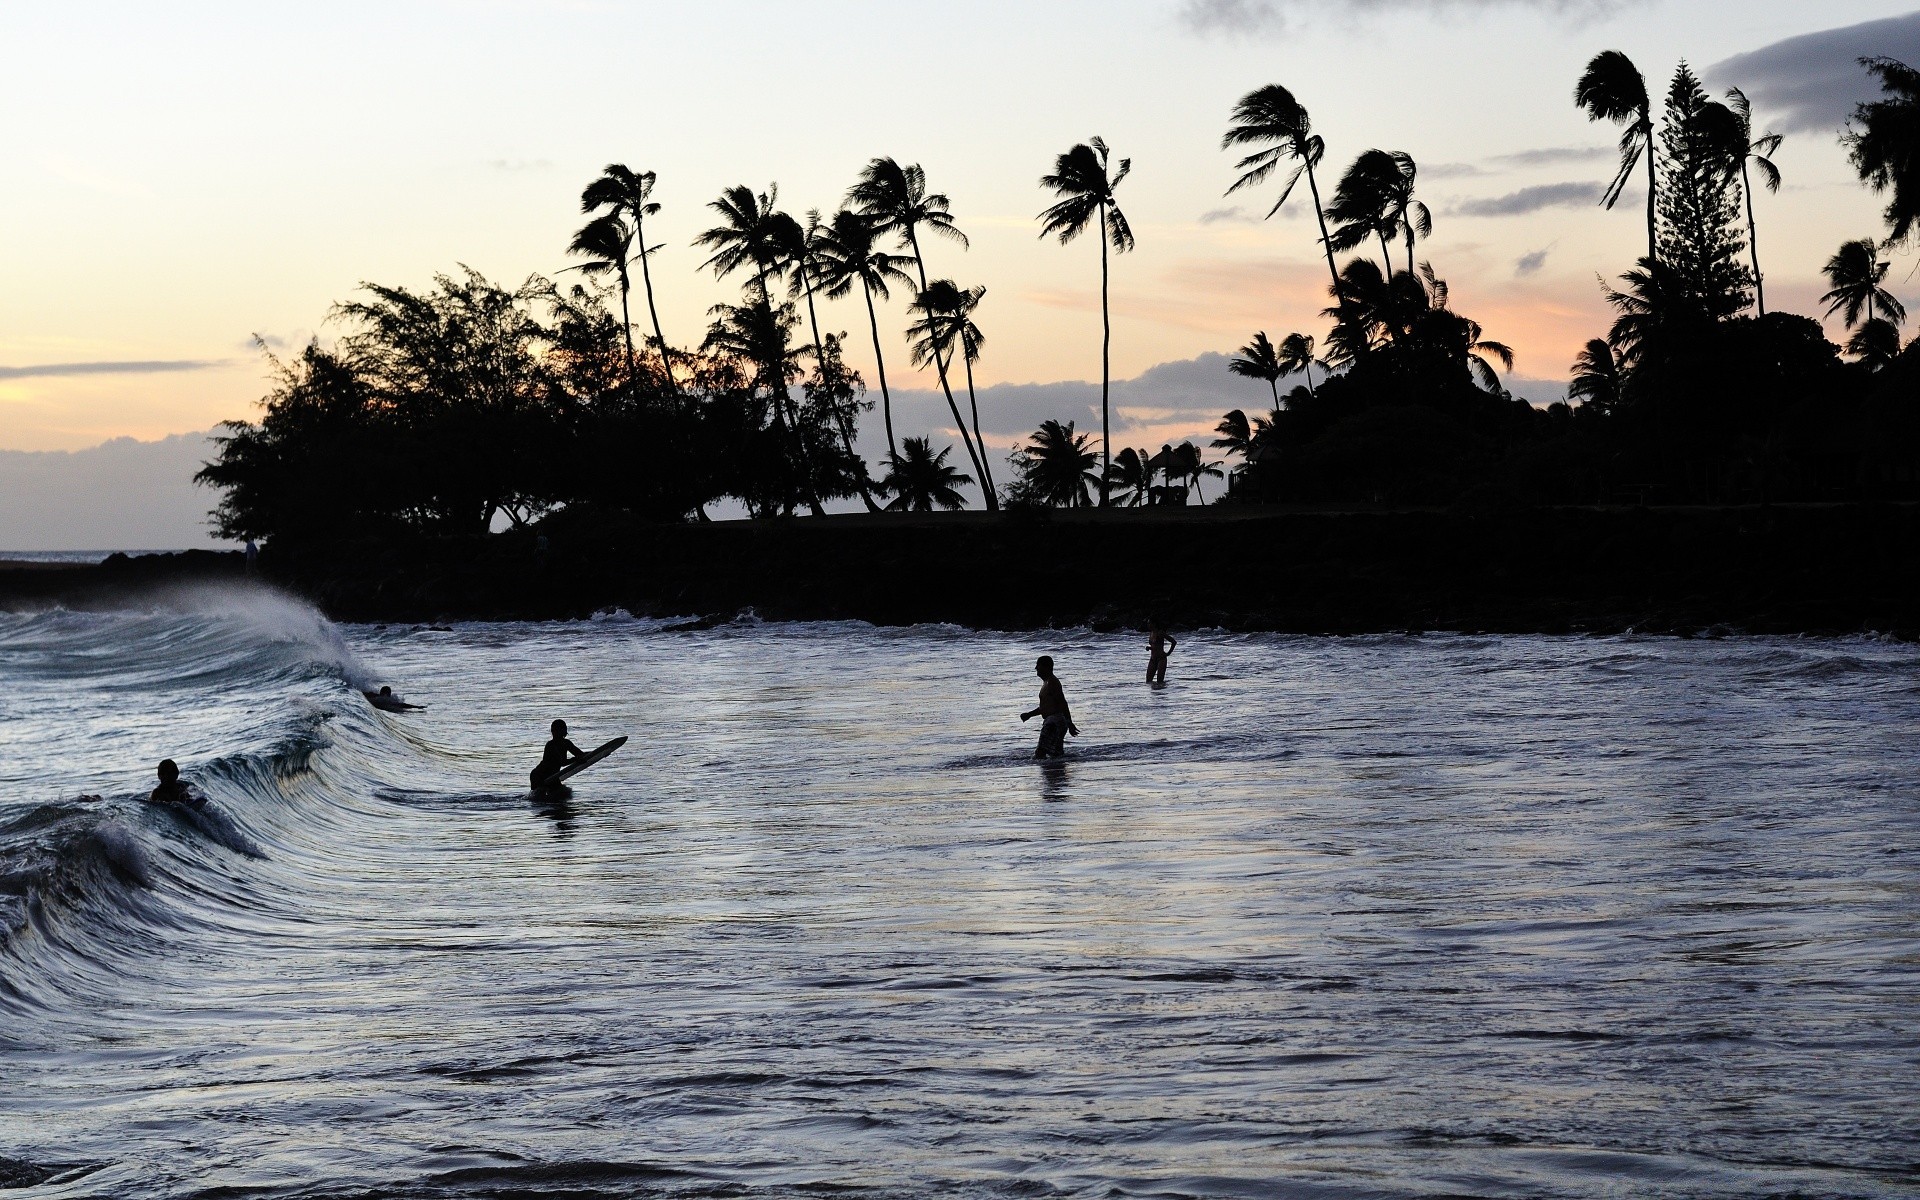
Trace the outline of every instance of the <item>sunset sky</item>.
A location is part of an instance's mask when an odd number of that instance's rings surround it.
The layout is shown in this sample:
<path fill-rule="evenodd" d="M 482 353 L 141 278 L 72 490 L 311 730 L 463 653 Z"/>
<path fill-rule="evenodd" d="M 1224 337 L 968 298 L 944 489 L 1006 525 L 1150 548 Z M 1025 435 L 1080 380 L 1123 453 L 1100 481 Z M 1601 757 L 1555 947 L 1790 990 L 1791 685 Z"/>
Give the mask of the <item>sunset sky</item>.
<path fill-rule="evenodd" d="M 708 306 L 738 292 L 698 269 L 705 203 L 727 185 L 777 182 L 789 211 L 834 207 L 865 160 L 880 153 L 922 163 L 974 244 L 929 246 L 931 273 L 985 286 L 983 382 L 1024 385 L 1099 378 L 1098 247 L 1038 240 L 1039 178 L 1071 144 L 1099 133 L 1135 166 L 1121 193 L 1140 248 L 1114 263 L 1115 377 L 1138 377 L 1130 419 L 1143 437 L 1209 426 L 1222 409 L 1262 398 L 1201 355 L 1232 351 L 1256 330 L 1321 332 L 1325 282 L 1305 205 L 1261 223 L 1273 192 L 1223 197 L 1234 173 L 1218 142 L 1234 99 L 1262 83 L 1284 82 L 1307 104 L 1328 144 L 1328 177 L 1369 146 L 1410 151 L 1437 228 L 1420 251 L 1452 285 L 1454 304 L 1520 352 L 1516 390 L 1541 403 L 1559 398 L 1572 354 L 1608 320 L 1595 274 L 1615 275 L 1645 250 L 1639 214 L 1597 208 L 1618 130 L 1589 124 L 1570 99 L 1581 65 L 1599 49 L 1624 49 L 1659 90 L 1684 56 L 1718 89 L 1740 82 L 1757 98 L 1758 120 L 1790 134 L 1778 158 L 1787 186 L 1758 203 L 1773 306 L 1817 314 L 1818 269 L 1840 241 L 1880 233 L 1879 206 L 1847 169 L 1835 132 L 1865 79 L 1835 69 L 1861 47 L 1920 60 L 1920 18 L 1909 1 L 1351 0 L 1061 0 L 940 5 L 891 2 L 387 2 L 379 3 L 9 5 L 0 16 L 0 162 L 0 450 L 77 449 L 125 434 L 148 440 L 254 414 L 267 371 L 252 336 L 284 349 L 334 332 L 325 315 L 363 280 L 418 286 L 463 262 L 502 282 L 563 270 L 580 188 L 611 160 L 659 173 L 656 281 L 668 339 L 697 343 Z M 995 429 L 1030 429 L 1057 393 L 1042 387 L 996 389 L 982 407 Z M 851 302 L 823 314 L 831 327 L 856 331 L 855 364 L 870 367 L 861 311 Z M 1165 377 L 1220 393 L 1160 407 L 1148 381 Z M 1895 290 L 1918 300 L 1911 260 L 1895 260 Z M 904 316 L 884 312 L 892 353 Z"/>

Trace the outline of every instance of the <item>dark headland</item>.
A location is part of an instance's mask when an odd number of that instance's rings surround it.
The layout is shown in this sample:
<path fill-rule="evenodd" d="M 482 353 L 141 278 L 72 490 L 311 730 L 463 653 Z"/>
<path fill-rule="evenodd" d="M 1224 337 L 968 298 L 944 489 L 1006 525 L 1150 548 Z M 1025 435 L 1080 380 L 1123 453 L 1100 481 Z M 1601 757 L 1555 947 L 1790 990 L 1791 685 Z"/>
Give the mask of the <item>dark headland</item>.
<path fill-rule="evenodd" d="M 334 619 L 364 622 L 577 619 L 615 606 L 642 615 L 729 619 L 748 608 L 768 620 L 852 619 L 887 625 L 943 622 L 979 628 L 1142 627 L 1156 613 L 1179 626 L 1337 634 L 1427 630 L 1517 633 L 1707 632 L 1920 635 L 1920 504 L 1537 508 L 1489 512 L 1456 510 L 1318 511 L 1259 508 L 1114 512 L 1033 510 L 997 514 L 863 515 L 672 526 L 560 513 L 543 523 L 544 555 L 531 533 L 268 548 L 259 561 L 261 579 L 311 600 Z M 12 608 L 107 607 L 186 585 L 243 578 L 240 555 L 198 552 L 113 559 L 91 567 L 0 566 L 0 603 Z"/>

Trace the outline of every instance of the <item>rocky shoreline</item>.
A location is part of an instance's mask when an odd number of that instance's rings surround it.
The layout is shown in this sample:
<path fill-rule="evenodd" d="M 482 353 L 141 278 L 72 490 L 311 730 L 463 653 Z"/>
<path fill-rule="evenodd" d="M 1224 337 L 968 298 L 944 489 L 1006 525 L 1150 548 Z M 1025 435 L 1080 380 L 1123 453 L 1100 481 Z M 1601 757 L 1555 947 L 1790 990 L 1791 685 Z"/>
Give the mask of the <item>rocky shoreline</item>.
<path fill-rule="evenodd" d="M 1920 505 L 1807 505 L 1737 508 L 1314 511 L 1223 508 L 1190 512 L 1050 512 L 843 517 L 662 526 L 582 513 L 562 514 L 531 530 L 480 538 L 270 547 L 260 560 L 260 578 L 312 600 L 334 619 L 364 622 L 578 619 L 609 608 L 710 623 L 749 609 L 769 620 L 856 619 L 884 625 L 947 623 L 980 628 L 1141 627 L 1157 615 L 1177 626 L 1333 634 L 1431 630 L 1502 633 L 1743 632 L 1782 634 L 1920 634 Z M 0 606 L 112 607 L 181 586 L 246 579 L 240 555 L 195 551 L 115 559 L 93 566 L 0 565 Z"/>

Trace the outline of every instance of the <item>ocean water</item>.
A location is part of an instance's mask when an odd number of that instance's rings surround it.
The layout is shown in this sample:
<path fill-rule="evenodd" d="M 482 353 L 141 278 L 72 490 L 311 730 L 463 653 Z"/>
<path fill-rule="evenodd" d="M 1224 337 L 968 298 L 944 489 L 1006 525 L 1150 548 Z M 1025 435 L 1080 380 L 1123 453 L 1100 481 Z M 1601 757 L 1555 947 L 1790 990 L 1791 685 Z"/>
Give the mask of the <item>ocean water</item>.
<path fill-rule="evenodd" d="M 1183 635 L 1165 690 L 1147 689 L 1139 636 L 741 623 L 690 633 L 620 617 L 567 625 L 341 628 L 270 592 L 203 591 L 143 613 L 0 615 L 0 1188 L 24 1197 L 1205 1196 L 1209 1197 L 1912 1196 L 1920 1188 L 1920 648 L 1876 641 Z M 554 716 L 584 745 L 632 737 L 559 801 L 535 801 L 524 782 Z M 1064 764 L 1032 763 L 1033 657 L 1054 654 L 1082 731 Z M 141 803 L 158 758 L 174 756 L 211 801 L 199 814 Z M 387 682 L 427 711 L 377 713 L 356 689 Z"/>

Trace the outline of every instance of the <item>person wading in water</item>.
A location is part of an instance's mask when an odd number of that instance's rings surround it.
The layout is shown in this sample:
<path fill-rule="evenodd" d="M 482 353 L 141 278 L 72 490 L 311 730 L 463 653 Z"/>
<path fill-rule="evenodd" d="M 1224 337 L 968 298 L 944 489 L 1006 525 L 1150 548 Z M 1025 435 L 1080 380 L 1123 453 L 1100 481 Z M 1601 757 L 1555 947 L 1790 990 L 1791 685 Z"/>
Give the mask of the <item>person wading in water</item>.
<path fill-rule="evenodd" d="M 1036 673 L 1043 681 L 1037 707 L 1020 715 L 1023 723 L 1035 716 L 1042 716 L 1043 724 L 1034 757 L 1038 759 L 1064 757 L 1064 738 L 1068 734 L 1078 737 L 1080 732 L 1073 721 L 1061 682 L 1055 675 L 1053 659 L 1049 656 L 1041 656 L 1036 663 Z"/>

